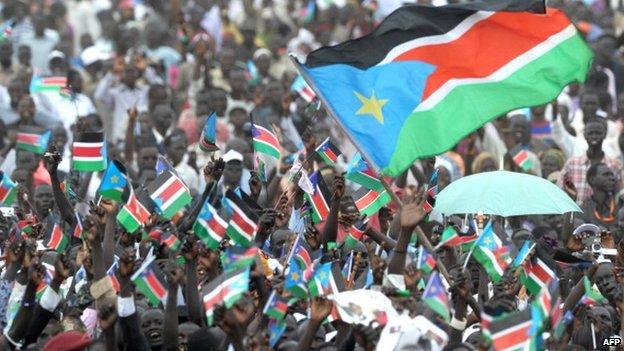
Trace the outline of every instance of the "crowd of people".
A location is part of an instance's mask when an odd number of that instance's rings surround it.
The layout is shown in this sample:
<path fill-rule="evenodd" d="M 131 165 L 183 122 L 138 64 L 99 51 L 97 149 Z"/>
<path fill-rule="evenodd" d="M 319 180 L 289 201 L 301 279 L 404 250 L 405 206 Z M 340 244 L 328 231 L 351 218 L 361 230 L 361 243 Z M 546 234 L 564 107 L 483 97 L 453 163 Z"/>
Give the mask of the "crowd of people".
<path fill-rule="evenodd" d="M 381 188 L 352 175 L 360 153 L 299 76 L 287 53 L 304 61 L 308 52 L 368 34 L 391 12 L 410 0 L 2 0 L 0 4 L 0 230 L 2 258 L 0 284 L 1 349 L 66 350 L 506 350 L 518 349 L 597 350 L 620 348 L 624 324 L 624 203 L 622 195 L 624 144 L 624 61 L 622 57 L 622 2 L 554 0 L 547 5 L 563 9 L 584 36 L 595 55 L 587 81 L 570 83 L 555 101 L 510 112 L 484 125 L 444 154 L 417 161 L 399 177 L 375 179 Z M 443 215 L 435 210 L 435 195 L 463 176 L 502 169 L 531 174 L 555 183 L 582 208 L 582 213 L 504 217 L 480 213 Z M 494 234 L 505 246 L 494 253 L 502 271 L 495 274 L 478 253 L 479 238 Z M 508 329 L 503 324 L 514 320 L 519 327 L 527 311 L 530 331 Z M 387 193 L 372 201 L 361 193 Z M 277 140 L 268 153 L 265 135 Z M 521 150 L 530 162 L 517 162 Z"/>

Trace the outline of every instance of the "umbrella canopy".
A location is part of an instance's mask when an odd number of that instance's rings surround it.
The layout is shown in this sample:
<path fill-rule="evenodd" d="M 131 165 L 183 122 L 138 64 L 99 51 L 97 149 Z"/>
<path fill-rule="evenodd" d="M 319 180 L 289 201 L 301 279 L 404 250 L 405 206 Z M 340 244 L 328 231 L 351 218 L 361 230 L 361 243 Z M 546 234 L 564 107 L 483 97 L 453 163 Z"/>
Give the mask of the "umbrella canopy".
<path fill-rule="evenodd" d="M 562 190 L 554 184 L 542 178 L 531 175 L 506 171 L 493 171 L 467 176 L 452 183 L 439 193 L 436 199 L 435 209 L 439 212 L 445 214 L 454 214 L 477 213 L 481 211 L 486 214 L 498 215 L 506 217 L 520 215 L 559 214 L 570 212 L 582 212 L 578 205 Z"/>

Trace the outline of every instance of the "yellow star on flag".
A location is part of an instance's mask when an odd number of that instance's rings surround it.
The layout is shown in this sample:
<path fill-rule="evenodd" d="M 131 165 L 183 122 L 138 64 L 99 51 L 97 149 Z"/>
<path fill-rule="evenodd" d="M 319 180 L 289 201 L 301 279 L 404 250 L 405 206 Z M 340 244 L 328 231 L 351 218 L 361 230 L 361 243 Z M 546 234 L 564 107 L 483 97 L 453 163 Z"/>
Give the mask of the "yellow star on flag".
<path fill-rule="evenodd" d="M 119 179 L 119 177 L 115 175 L 114 175 L 112 176 L 111 176 L 110 180 L 112 184 L 114 184 L 118 183 Z"/>
<path fill-rule="evenodd" d="M 379 123 L 383 124 L 384 122 L 383 112 L 382 109 L 384 105 L 388 103 L 389 99 L 378 99 L 375 95 L 374 89 L 370 98 L 368 98 L 357 92 L 354 92 L 359 101 L 363 104 L 356 113 L 356 115 L 372 115 Z"/>

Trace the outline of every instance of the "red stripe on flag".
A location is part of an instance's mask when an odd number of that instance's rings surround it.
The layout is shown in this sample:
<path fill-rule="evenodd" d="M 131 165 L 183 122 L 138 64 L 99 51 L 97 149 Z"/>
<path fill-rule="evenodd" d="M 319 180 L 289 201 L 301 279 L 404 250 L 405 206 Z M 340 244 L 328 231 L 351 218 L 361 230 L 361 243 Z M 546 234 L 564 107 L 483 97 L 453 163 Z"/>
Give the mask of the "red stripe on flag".
<path fill-rule="evenodd" d="M 242 210 L 235 208 L 233 208 L 233 214 L 231 219 L 235 222 L 238 227 L 243 230 L 246 234 L 251 235 L 253 234 L 255 230 L 255 226 L 247 222 L 249 221 L 247 220 L 251 221 L 243 212 L 242 214 Z"/>
<path fill-rule="evenodd" d="M 271 132 L 267 129 L 261 126 L 255 125 L 254 124 L 254 128 L 259 132 L 259 135 L 253 137 L 253 140 L 254 139 L 268 143 L 272 145 L 277 148 L 279 148 L 279 142 L 276 136 Z"/>
<path fill-rule="evenodd" d="M 521 54 L 529 50 L 553 35 L 561 31 L 569 25 L 569 21 L 562 11 L 548 9 L 548 16 L 519 12 L 498 12 L 474 25 L 460 37 L 448 43 L 421 46 L 405 52 L 398 56 L 394 61 L 411 61 L 416 60 L 434 64 L 437 69 L 427 78 L 427 84 L 422 97 L 423 101 L 451 79 L 470 78 L 479 78 L 488 76 Z"/>
<path fill-rule="evenodd" d="M 153 271 L 149 271 L 145 276 L 145 278 L 152 291 L 158 296 L 161 297 L 165 295 L 166 291 L 164 287 Z"/>
<path fill-rule="evenodd" d="M 24 133 L 18 133 L 17 139 L 16 141 L 17 143 L 21 143 L 35 145 L 39 144 L 40 139 L 40 135 L 36 134 Z"/>
<path fill-rule="evenodd" d="M 362 209 L 368 206 L 376 200 L 376 199 L 379 195 L 380 194 L 375 191 L 371 190 L 369 190 L 364 196 L 357 200 L 356 201 L 356 206 L 358 209 Z"/>
<path fill-rule="evenodd" d="M 317 210 L 318 211 L 321 218 L 324 219 L 328 216 L 329 211 L 329 207 L 321 192 L 320 188 L 318 186 L 315 190 L 315 192 L 311 197 L 313 204 L 313 205 Z"/>
<path fill-rule="evenodd" d="M 220 287 L 216 287 L 217 293 L 212 296 L 209 300 L 204 300 L 204 307 L 206 310 L 210 310 L 214 306 L 220 302 L 222 301 L 223 296 L 226 296 L 229 291 L 229 287 L 227 286 L 223 287 L 219 286 Z"/>
<path fill-rule="evenodd" d="M 211 220 L 207 222 L 210 229 L 212 230 L 218 235 L 222 237 L 224 236 L 227 230 L 227 226 L 222 226 L 220 222 L 213 216 Z"/>
<path fill-rule="evenodd" d="M 528 341 L 529 337 L 528 332 L 531 325 L 530 321 L 527 321 L 508 329 L 493 335 L 493 343 L 494 349 L 499 350 L 505 350 L 511 347 L 522 344 L 524 342 Z"/>
<path fill-rule="evenodd" d="M 1 185 L 4 185 L 0 183 L 0 202 L 1 202 L 6 198 L 8 194 L 11 189 L 10 188 L 6 188 Z"/>
<path fill-rule="evenodd" d="M 55 224 L 51 233 L 50 240 L 48 246 L 52 248 L 56 248 L 59 244 L 62 239 L 63 234 L 59 225 Z"/>
<path fill-rule="evenodd" d="M 551 279 L 552 281 L 553 277 L 554 273 L 550 269 L 544 262 L 538 259 L 535 264 L 531 264 L 531 271 L 541 282 L 548 283 Z"/>
<path fill-rule="evenodd" d="M 76 157 L 101 157 L 102 155 L 102 145 L 103 144 L 99 143 L 98 144 L 94 144 L 94 146 L 73 146 L 73 156 Z"/>
<path fill-rule="evenodd" d="M 163 200 L 163 204 L 167 203 L 172 196 L 176 194 L 179 190 L 184 188 L 184 186 L 180 180 L 176 179 L 157 196 Z"/>
<path fill-rule="evenodd" d="M 335 163 L 336 162 L 338 157 L 328 145 L 324 150 L 325 155 L 333 162 Z"/>

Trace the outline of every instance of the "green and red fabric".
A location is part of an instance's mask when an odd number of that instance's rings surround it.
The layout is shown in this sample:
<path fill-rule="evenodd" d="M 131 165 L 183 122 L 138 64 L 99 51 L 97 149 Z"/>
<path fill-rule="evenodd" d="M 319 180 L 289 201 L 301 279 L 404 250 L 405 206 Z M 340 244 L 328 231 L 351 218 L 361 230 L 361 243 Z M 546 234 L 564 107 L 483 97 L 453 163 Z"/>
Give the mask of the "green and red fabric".
<path fill-rule="evenodd" d="M 214 279 L 202 289 L 202 299 L 207 320 L 208 326 L 212 326 L 214 322 L 214 310 L 217 305 L 224 304 L 226 308 L 230 308 L 239 300 L 241 296 L 249 290 L 249 268 L 224 273 Z"/>
<path fill-rule="evenodd" d="M 529 292 L 535 296 L 539 294 L 541 290 L 547 287 L 552 280 L 557 279 L 556 276 L 555 271 L 548 266 L 540 257 L 536 257 L 533 262 L 529 260 L 525 264 L 523 274 L 521 280 Z"/>
<path fill-rule="evenodd" d="M 398 176 L 417 159 L 437 155 L 454 147 L 457 142 L 489 121 L 513 109 L 544 104 L 556 98 L 564 87 L 574 81 L 584 81 L 592 60 L 592 52 L 565 14 L 557 9 L 545 9 L 543 1 L 509 1 L 500 2 L 475 2 L 434 7 L 425 5 L 403 6 L 385 18 L 374 31 L 363 37 L 313 51 L 298 68 L 304 78 L 375 169 L 380 169 L 383 175 Z"/>
<path fill-rule="evenodd" d="M 181 245 L 181 241 L 172 233 L 168 233 L 164 239 L 162 241 L 169 249 L 171 251 L 177 251 Z"/>
<path fill-rule="evenodd" d="M 419 246 L 419 249 L 417 259 L 417 269 L 421 269 L 426 274 L 431 273 L 436 266 L 436 261 L 432 254 L 427 251 L 423 246 Z"/>
<path fill-rule="evenodd" d="M 228 206 L 231 210 L 231 217 L 226 232 L 228 237 L 238 244 L 244 247 L 250 246 L 258 228 L 258 217 L 240 197 L 233 191 L 230 188 L 226 193 L 225 197 Z"/>
<path fill-rule="evenodd" d="M 449 312 L 450 310 L 448 296 L 443 286 L 439 273 L 435 270 L 430 276 L 426 286 L 423 292 L 422 299 L 425 304 L 432 310 L 442 317 L 445 321 L 450 322 L 450 316 Z"/>
<path fill-rule="evenodd" d="M 331 142 L 330 137 L 327 137 L 315 150 L 318 155 L 324 160 L 327 165 L 335 165 L 339 156 L 343 153 Z"/>
<path fill-rule="evenodd" d="M 146 223 L 150 216 L 150 212 L 146 208 L 138 199 L 132 190 L 130 190 L 127 202 L 121 209 L 117 215 L 116 219 L 124 228 L 128 233 L 133 233 Z"/>
<path fill-rule="evenodd" d="M 32 152 L 41 155 L 45 153 L 47 149 L 51 136 L 51 131 L 47 130 L 41 134 L 24 132 L 18 132 L 16 143 L 16 148 Z"/>
<path fill-rule="evenodd" d="M 164 303 L 167 293 L 166 283 L 162 273 L 155 261 L 155 256 L 142 264 L 142 266 L 132 275 L 131 280 L 140 291 L 145 295 L 152 306 L 157 306 L 161 303 Z"/>
<path fill-rule="evenodd" d="M 380 192 L 384 190 L 381 181 L 379 180 L 379 176 L 368 164 L 361 156 L 358 151 L 353 157 L 347 168 L 345 178 L 362 186 L 368 189 L 371 189 Z"/>
<path fill-rule="evenodd" d="M 262 153 L 272 157 L 279 161 L 281 154 L 281 148 L 280 143 L 277 137 L 273 132 L 266 128 L 258 125 L 252 122 L 252 133 L 253 147 L 254 151 Z"/>
<path fill-rule="evenodd" d="M 280 320 L 284 319 L 288 309 L 288 301 L 279 294 L 274 290 L 273 290 L 266 303 L 263 310 L 263 314 L 275 319 Z"/>
<path fill-rule="evenodd" d="M 440 241 L 436 247 L 436 249 L 443 247 L 452 247 L 461 246 L 463 250 L 467 249 L 475 243 L 477 239 L 477 235 L 459 235 L 458 231 L 452 226 L 448 226 L 443 232 L 441 236 Z"/>
<path fill-rule="evenodd" d="M 125 166 L 120 162 L 116 160 L 112 160 L 108 165 L 98 189 L 96 193 L 104 198 L 116 201 L 121 203 L 124 202 L 123 197 L 124 192 L 128 187 L 128 179 Z"/>
<path fill-rule="evenodd" d="M 151 183 L 148 185 L 147 189 L 150 197 L 163 217 L 170 219 L 179 211 L 192 201 L 192 198 L 189 190 L 182 180 L 175 175 L 171 170 L 165 170 Z"/>
<path fill-rule="evenodd" d="M 531 158 L 528 150 L 521 145 L 517 145 L 509 151 L 511 157 L 514 163 L 523 170 L 527 171 L 533 168 L 533 162 Z"/>
<path fill-rule="evenodd" d="M 307 103 L 311 103 L 316 98 L 316 94 L 314 92 L 299 74 L 295 79 L 291 85 L 290 90 L 299 94 Z"/>
<path fill-rule="evenodd" d="M 61 227 L 57 222 L 53 226 L 51 231 L 49 235 L 49 238 L 45 245 L 48 248 L 54 250 L 58 252 L 63 252 L 69 243 L 69 238 L 66 237 L 62 231 Z"/>
<path fill-rule="evenodd" d="M 525 310 L 508 313 L 491 321 L 489 328 L 491 335 L 493 349 L 499 351 L 504 351 L 525 350 L 531 342 L 531 338 L 530 334 L 532 325 L 532 313 L 531 308 L 525 308 Z"/>
<path fill-rule="evenodd" d="M 12 205 L 15 200 L 17 193 L 17 183 L 13 182 L 6 173 L 0 171 L 0 205 Z"/>
<path fill-rule="evenodd" d="M 367 224 L 367 220 L 359 220 L 351 226 L 348 231 L 344 239 L 344 244 L 347 250 L 354 249 L 360 241 L 366 230 Z"/>
<path fill-rule="evenodd" d="M 208 200 L 207 198 L 198 217 L 193 226 L 193 230 L 196 236 L 209 248 L 213 250 L 217 249 L 225 236 L 228 227 L 228 223 L 220 217 L 216 210 L 210 204 L 209 198 Z"/>
<path fill-rule="evenodd" d="M 106 144 L 103 133 L 99 132 L 84 132 L 79 135 L 78 140 L 73 142 L 72 147 L 72 166 L 74 170 L 88 172 L 97 172 L 106 169 L 107 165 L 107 155 Z"/>
<path fill-rule="evenodd" d="M 338 263 L 339 262 L 327 262 L 319 266 L 314 270 L 314 274 L 311 280 L 307 284 L 310 297 L 323 296 L 331 295 L 345 290 L 342 272 Z"/>
<path fill-rule="evenodd" d="M 313 194 L 304 193 L 305 198 L 311 206 L 312 219 L 314 223 L 318 223 L 326 219 L 329 213 L 329 208 L 330 194 L 321 174 L 317 171 L 312 174 L 309 178 L 310 181 L 314 190 Z"/>
<path fill-rule="evenodd" d="M 583 276 L 584 294 L 580 302 L 584 304 L 590 306 L 598 303 L 602 303 L 608 300 L 603 296 L 599 290 L 595 285 L 591 283 L 587 276 Z"/>
<path fill-rule="evenodd" d="M 364 215 L 371 216 L 379 211 L 383 207 L 391 201 L 391 197 L 390 196 L 385 189 L 380 192 L 370 189 L 364 187 L 360 187 L 355 193 L 354 196 L 355 204 L 359 212 Z"/>
<path fill-rule="evenodd" d="M 118 259 L 114 259 L 113 263 L 111 265 L 107 271 L 106 273 L 110 280 L 114 290 L 118 293 L 119 293 L 121 289 L 119 279 L 118 281 L 117 275 L 116 275 L 119 268 L 119 263 Z"/>
<path fill-rule="evenodd" d="M 67 86 L 67 77 L 59 76 L 43 77 L 33 76 L 31 80 L 30 87 L 30 92 L 32 93 L 48 91 L 52 91 L 59 92 L 63 88 Z"/>
<path fill-rule="evenodd" d="M 231 246 L 226 249 L 221 255 L 221 261 L 223 269 L 226 272 L 236 270 L 250 266 L 254 263 L 256 258 L 258 255 L 258 247 L 252 247 L 246 248 L 238 246 Z"/>
<path fill-rule="evenodd" d="M 79 214 L 76 212 L 75 214 L 76 222 L 73 233 L 72 237 L 83 240 L 83 227 L 81 219 Z"/>
<path fill-rule="evenodd" d="M 291 257 L 298 261 L 300 267 L 305 268 L 312 266 L 312 259 L 310 253 L 311 249 L 303 237 L 297 236 L 294 244 L 292 250 Z"/>
<path fill-rule="evenodd" d="M 478 262 L 483 266 L 491 280 L 494 282 L 498 282 L 500 280 L 511 260 L 509 256 L 509 250 L 502 242 L 498 236 L 494 232 L 490 221 L 479 236 L 475 244 L 473 255 Z"/>

